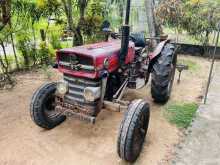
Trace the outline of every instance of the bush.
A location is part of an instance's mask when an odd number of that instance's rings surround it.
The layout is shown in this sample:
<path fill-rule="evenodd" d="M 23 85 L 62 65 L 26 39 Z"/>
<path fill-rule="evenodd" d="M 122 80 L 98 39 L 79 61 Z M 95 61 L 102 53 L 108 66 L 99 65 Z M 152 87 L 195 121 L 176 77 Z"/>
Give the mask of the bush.
<path fill-rule="evenodd" d="M 62 48 L 60 40 L 60 34 L 56 32 L 55 32 L 51 34 L 50 39 L 50 43 L 53 47 L 55 49 L 61 49 Z"/>
<path fill-rule="evenodd" d="M 40 44 L 40 49 L 38 51 L 38 57 L 41 65 L 42 64 L 47 64 L 48 65 L 50 61 L 49 48 L 48 49 L 47 45 L 45 41 L 42 41 Z"/>
<path fill-rule="evenodd" d="M 24 33 L 20 33 L 22 34 L 17 34 L 16 41 L 17 41 L 17 45 L 16 45 L 18 50 L 20 51 L 24 61 L 25 68 L 29 68 L 30 64 L 30 57 L 33 56 L 34 53 L 33 54 L 33 50 L 34 52 L 32 44 L 31 43 L 31 39 L 29 35 Z"/>

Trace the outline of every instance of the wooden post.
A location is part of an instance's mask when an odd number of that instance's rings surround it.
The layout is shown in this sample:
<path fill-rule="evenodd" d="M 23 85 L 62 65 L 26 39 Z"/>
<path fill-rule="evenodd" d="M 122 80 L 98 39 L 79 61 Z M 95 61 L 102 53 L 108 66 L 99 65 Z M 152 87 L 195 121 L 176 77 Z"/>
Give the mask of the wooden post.
<path fill-rule="evenodd" d="M 208 94 L 211 81 L 212 77 L 213 69 L 215 61 L 216 52 L 219 40 L 220 30 L 220 21 L 218 25 L 217 24 L 218 31 L 216 41 L 215 48 L 213 53 L 211 66 L 209 75 L 208 82 L 207 86 L 204 100 L 204 105 L 205 103 L 206 105 L 207 99 Z"/>

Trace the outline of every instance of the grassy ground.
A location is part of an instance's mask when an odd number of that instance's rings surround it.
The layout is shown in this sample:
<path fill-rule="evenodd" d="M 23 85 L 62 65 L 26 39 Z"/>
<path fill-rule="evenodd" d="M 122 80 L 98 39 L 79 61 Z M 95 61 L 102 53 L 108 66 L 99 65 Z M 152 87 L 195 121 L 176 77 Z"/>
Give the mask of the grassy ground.
<path fill-rule="evenodd" d="M 174 124 L 179 128 L 186 128 L 190 125 L 192 121 L 195 116 L 195 114 L 198 108 L 198 105 L 195 103 L 171 103 L 166 106 L 165 111 L 164 113 L 166 118 L 173 124 Z"/>
<path fill-rule="evenodd" d="M 185 100 L 183 100 L 180 103 L 180 99 L 173 100 L 167 104 L 164 108 L 164 113 L 163 113 L 165 117 L 170 123 L 175 125 L 179 128 L 185 128 L 189 127 L 194 117 L 201 99 L 203 96 L 202 95 L 198 97 L 198 100 L 193 100 L 190 96 L 194 94 L 193 91 L 195 87 L 196 89 L 196 83 L 202 78 L 201 74 L 204 70 L 204 68 L 209 68 L 209 66 L 207 62 L 205 62 L 205 58 L 203 61 L 199 61 L 195 60 L 196 58 L 197 57 L 183 56 L 179 56 L 178 58 L 178 62 L 176 63 L 180 64 L 187 65 L 189 69 L 183 72 L 181 77 L 181 81 L 178 85 L 180 89 L 184 89 L 187 85 L 191 87 L 186 91 L 184 90 L 180 91 L 179 95 L 187 95 L 189 97 Z M 184 80 L 187 79 L 191 79 L 191 82 L 194 78 L 194 83 L 189 84 Z M 201 94 L 205 93 L 204 92 L 204 88 L 200 90 Z M 178 72 L 176 72 L 176 77 L 178 77 Z M 203 85 L 205 86 L 205 84 L 203 81 Z M 175 97 L 179 98 L 179 96 Z M 175 87 L 174 90 L 176 90 Z M 193 84 L 193 89 L 192 87 Z"/>
<path fill-rule="evenodd" d="M 190 59 L 178 59 L 178 64 L 187 65 L 189 70 L 189 71 L 194 72 L 196 72 L 200 70 L 201 69 L 201 65 L 199 65 L 199 64 L 195 62 Z"/>

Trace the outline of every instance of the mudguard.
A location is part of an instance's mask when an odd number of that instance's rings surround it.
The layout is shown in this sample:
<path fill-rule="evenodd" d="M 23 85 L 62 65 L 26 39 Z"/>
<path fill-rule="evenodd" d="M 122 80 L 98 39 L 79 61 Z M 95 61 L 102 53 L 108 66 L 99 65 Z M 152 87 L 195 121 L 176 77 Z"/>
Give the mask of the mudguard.
<path fill-rule="evenodd" d="M 163 41 L 158 44 L 156 48 L 153 52 L 149 53 L 149 57 L 151 61 L 152 60 L 158 56 L 161 52 L 166 44 L 166 43 L 170 42 L 169 38 L 168 40 Z"/>
<path fill-rule="evenodd" d="M 170 42 L 170 39 L 168 39 L 159 43 L 154 51 L 149 53 L 148 57 L 149 59 L 149 63 L 148 72 L 150 73 L 152 69 L 153 65 L 155 61 L 156 58 L 157 60 L 157 58 L 161 53 L 161 52 L 166 44 Z"/>

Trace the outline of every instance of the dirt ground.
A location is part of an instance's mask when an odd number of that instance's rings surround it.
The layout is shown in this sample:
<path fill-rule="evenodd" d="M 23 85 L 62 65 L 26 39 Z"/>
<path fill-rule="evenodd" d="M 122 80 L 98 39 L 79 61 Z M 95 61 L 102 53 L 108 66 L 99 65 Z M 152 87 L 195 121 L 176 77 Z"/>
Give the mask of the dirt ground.
<path fill-rule="evenodd" d="M 61 165 L 71 165 L 75 164 L 86 165 L 125 165 L 126 163 L 120 160 L 117 155 L 116 148 L 118 129 L 123 116 L 123 113 L 116 113 L 105 110 L 102 111 L 95 125 L 87 124 L 76 120 L 72 118 L 67 119 L 64 123 L 52 130 L 48 131 L 42 129 L 36 126 L 31 120 L 29 112 L 29 106 L 31 97 L 34 91 L 42 84 L 48 81 L 43 73 L 40 71 L 16 75 L 17 85 L 12 91 L 0 91 L 0 164 L 3 165 Z M 149 84 L 148 86 L 137 91 L 130 91 L 125 95 L 130 98 L 142 98 L 148 100 L 151 105 L 151 117 L 149 129 L 143 151 L 135 164 L 142 165 L 146 165 L 169 164 L 168 161 L 171 157 L 174 150 L 174 146 L 179 142 L 182 132 L 172 125 L 164 118 L 163 113 L 164 106 L 154 104 L 150 95 Z M 194 57 L 180 56 L 179 59 L 189 59 L 195 62 L 201 67 L 196 71 L 183 71 L 182 80 L 180 84 L 175 83 L 173 93 L 170 101 L 177 101 L 181 102 L 188 101 L 200 101 L 202 92 L 203 92 L 209 66 L 208 60 Z"/>

